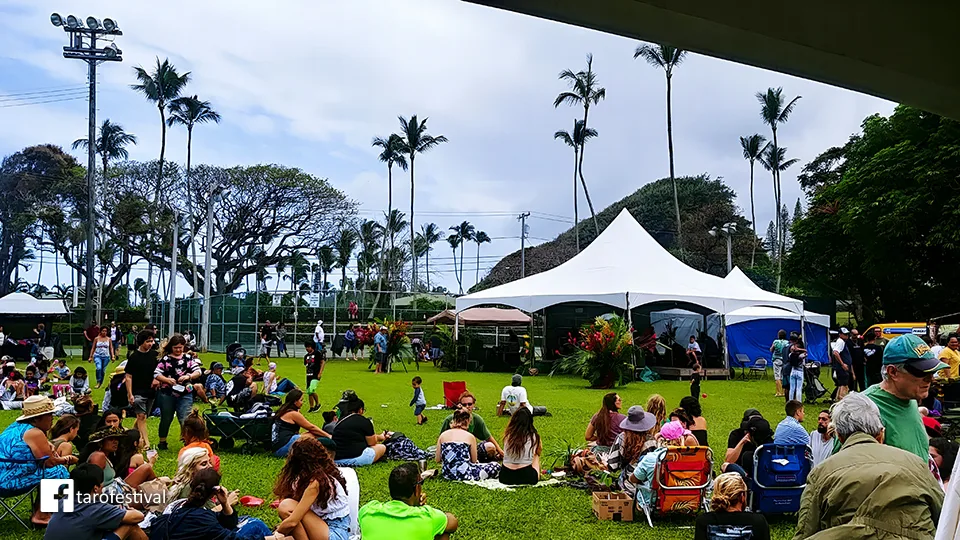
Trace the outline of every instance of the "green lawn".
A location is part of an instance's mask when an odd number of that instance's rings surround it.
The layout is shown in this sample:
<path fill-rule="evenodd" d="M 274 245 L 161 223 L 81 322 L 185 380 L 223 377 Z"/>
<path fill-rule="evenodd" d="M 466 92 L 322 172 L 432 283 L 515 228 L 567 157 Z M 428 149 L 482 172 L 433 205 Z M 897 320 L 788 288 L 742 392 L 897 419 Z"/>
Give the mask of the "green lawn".
<path fill-rule="evenodd" d="M 655 521 L 656 528 L 651 530 L 645 522 L 619 523 L 597 520 L 592 513 L 590 497 L 586 492 L 564 487 L 523 488 L 515 492 L 495 492 L 434 478 L 424 485 L 429 504 L 459 516 L 460 526 L 457 539 L 521 538 L 526 539 L 575 538 L 692 538 L 692 518 L 662 519 Z M 412 393 L 410 381 L 413 375 L 400 372 L 379 376 L 367 371 L 367 362 L 347 362 L 339 359 L 328 363 L 319 391 L 325 409 L 334 405 L 343 389 L 353 388 L 367 404 L 367 413 L 377 428 L 404 432 L 423 449 L 435 443 L 445 411 L 426 411 L 431 420 L 426 426 L 417 426 L 409 403 Z M 553 416 L 535 419 L 548 454 L 565 446 L 567 441 L 580 445 L 588 418 L 598 409 L 604 391 L 585 388 L 585 381 L 569 377 L 524 377 L 532 404 L 547 406 Z M 729 431 L 738 426 L 744 408 L 758 407 L 774 426 L 783 416 L 783 398 L 775 398 L 772 379 L 757 381 L 704 381 L 701 390 L 709 396 L 701 400 L 718 469 Z M 423 364 L 418 374 L 424 379 L 424 391 L 430 405 L 442 402 L 442 380 L 464 380 L 478 399 L 478 410 L 499 440 L 507 420 L 493 416 L 502 387 L 509 382 L 510 374 L 466 373 L 445 373 Z M 247 455 L 221 450 L 224 486 L 271 501 L 272 484 L 283 462 L 268 454 Z M 653 383 L 635 383 L 619 389 L 624 405 L 644 404 L 650 394 L 660 393 L 672 409 L 689 390 L 688 382 L 660 381 Z M 395 463 L 387 462 L 359 469 L 362 502 L 389 499 L 386 479 Z M 158 467 L 160 473 L 171 476 L 175 471 L 178 429 L 175 424 L 171 432 L 169 451 L 161 452 Z M 300 359 L 279 359 L 279 373 L 302 385 L 304 374 Z M 795 521 L 790 517 L 772 517 L 773 538 L 791 538 Z M 265 504 L 262 508 L 240 510 L 264 519 L 270 526 L 278 524 L 276 513 Z M 0 528 L 0 539 L 24 538 L 9 519 Z M 0 425 L 5 426 L 20 414 L 16 411 L 0 412 Z M 815 428 L 816 416 L 808 405 L 806 428 Z M 151 440 L 156 441 L 157 418 L 150 418 Z M 317 424 L 323 423 L 319 413 L 308 416 Z M 102 401 L 102 391 L 94 391 L 95 402 Z M 31 532 L 26 538 L 41 538 L 41 532 Z M 210 354 L 204 365 L 222 356 Z M 544 467 L 549 467 L 552 459 L 544 459 Z M 132 420 L 126 420 L 125 427 L 132 427 Z"/>

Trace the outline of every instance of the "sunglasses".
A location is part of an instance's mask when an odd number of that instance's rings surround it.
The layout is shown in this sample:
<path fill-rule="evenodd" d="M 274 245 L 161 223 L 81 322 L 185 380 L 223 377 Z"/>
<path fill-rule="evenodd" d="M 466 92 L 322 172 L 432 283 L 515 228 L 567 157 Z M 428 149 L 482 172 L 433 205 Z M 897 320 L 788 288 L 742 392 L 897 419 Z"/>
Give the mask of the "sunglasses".
<path fill-rule="evenodd" d="M 461 401 L 460 406 L 465 407 L 470 407 L 475 405 L 475 402 L 466 403 L 462 403 Z"/>

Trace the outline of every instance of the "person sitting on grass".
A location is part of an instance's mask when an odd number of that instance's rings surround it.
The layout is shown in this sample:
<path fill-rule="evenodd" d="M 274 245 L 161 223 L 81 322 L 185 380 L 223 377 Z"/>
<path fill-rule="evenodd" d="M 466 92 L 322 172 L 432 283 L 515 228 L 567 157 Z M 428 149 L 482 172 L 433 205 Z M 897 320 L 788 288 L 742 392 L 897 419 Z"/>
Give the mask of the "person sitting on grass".
<path fill-rule="evenodd" d="M 236 411 L 241 412 L 246 412 L 251 406 L 258 391 L 257 383 L 247 375 L 247 372 L 242 372 L 235 375 L 227 385 L 225 399 L 226 403 Z"/>
<path fill-rule="evenodd" d="M 500 471 L 500 463 L 479 463 L 477 453 L 477 439 L 467 430 L 472 414 L 462 408 L 455 412 L 449 429 L 441 433 L 437 441 L 435 457 L 436 461 L 442 465 L 441 471 L 444 478 L 455 481 L 480 480 L 497 477 Z"/>
<path fill-rule="evenodd" d="M 728 437 L 728 444 L 724 462 L 721 466 L 722 472 L 736 472 L 749 479 L 753 472 L 755 448 L 772 441 L 772 431 L 768 422 L 757 409 L 748 409 L 744 412 L 740 427 L 731 431 Z"/>
<path fill-rule="evenodd" d="M 683 446 L 685 427 L 678 421 L 670 421 L 661 428 L 657 442 L 657 448 L 645 454 L 637 464 L 629 478 L 629 483 L 637 487 L 637 493 L 643 500 L 645 504 L 652 505 L 655 494 L 652 490 L 652 485 L 657 462 L 666 454 L 668 446 Z"/>
<path fill-rule="evenodd" d="M 543 448 L 541 438 L 534 425 L 533 416 L 526 408 L 520 408 L 511 417 L 504 434 L 504 450 L 503 467 L 500 472 L 500 482 L 509 485 L 534 485 L 538 483 L 540 478 L 540 460 Z"/>
<path fill-rule="evenodd" d="M 715 540 L 748 538 L 752 540 L 770 540 L 769 524 L 761 513 L 745 512 L 747 497 L 747 485 L 741 476 L 735 473 L 724 473 L 716 477 L 713 484 L 713 493 L 710 503 L 711 511 L 698 516 L 695 523 L 695 540 Z"/>
<path fill-rule="evenodd" d="M 690 429 L 693 424 L 693 420 L 689 414 L 682 408 L 676 408 L 668 416 L 669 421 L 675 421 L 680 423 L 684 429 L 684 432 L 681 441 L 681 446 L 698 446 L 699 442 Z"/>
<path fill-rule="evenodd" d="M 37 374 L 37 367 L 31 364 L 26 367 L 24 378 L 24 397 L 29 397 L 38 393 L 40 389 L 40 379 Z"/>
<path fill-rule="evenodd" d="M 88 394 L 91 392 L 87 373 L 84 367 L 80 366 L 75 369 L 69 382 L 71 391 L 76 394 Z"/>
<path fill-rule="evenodd" d="M 799 445 L 810 446 L 810 436 L 801 423 L 805 417 L 803 403 L 795 400 L 791 400 L 786 403 L 785 409 L 786 417 L 777 426 L 774 433 L 774 443 L 778 445 Z"/>
<path fill-rule="evenodd" d="M 350 511 L 345 479 L 322 443 L 314 438 L 302 438 L 293 444 L 274 487 L 274 493 L 281 501 L 277 509 L 278 514 L 282 520 L 277 527 L 277 532 L 292 536 L 297 539 L 320 540 L 349 540 Z"/>
<path fill-rule="evenodd" d="M 383 443 L 386 437 L 383 433 L 376 433 L 371 420 L 363 416 L 365 411 L 363 401 L 354 394 L 344 405 L 346 414 L 339 421 L 332 435 L 333 440 L 337 449 L 337 458 L 336 462 L 338 466 L 355 467 L 370 465 L 382 459 L 386 452 L 386 447 Z"/>
<path fill-rule="evenodd" d="M 476 403 L 476 397 L 468 391 L 464 391 L 459 397 L 456 407 L 471 413 L 471 421 L 466 430 L 477 438 L 478 461 L 482 463 L 499 460 L 503 455 L 503 451 L 496 439 L 490 432 L 481 416 L 475 412 Z M 440 433 L 447 431 L 450 427 L 454 415 L 450 414 L 444 420 L 441 426 Z"/>
<path fill-rule="evenodd" d="M 137 525 L 144 520 L 144 514 L 137 510 L 128 510 L 103 502 L 82 502 L 92 496 L 101 493 L 104 473 L 102 469 L 92 464 L 79 464 L 70 474 L 76 499 L 72 512 L 55 512 L 51 517 L 43 538 L 85 540 L 91 539 L 120 540 L 145 540 L 148 535 Z"/>
<path fill-rule="evenodd" d="M 689 428 L 691 432 L 697 440 L 700 446 L 708 446 L 707 427 L 707 423 L 705 419 L 702 415 L 703 411 L 698 397 L 692 396 L 686 396 L 680 400 L 680 409 L 684 410 L 692 420 Z"/>
<path fill-rule="evenodd" d="M 588 424 L 585 434 L 585 438 L 596 451 L 607 451 L 621 432 L 620 423 L 627 417 L 619 412 L 623 401 L 615 391 L 604 395 L 600 410 L 593 416 Z"/>
<path fill-rule="evenodd" d="M 497 408 L 497 415 L 500 416 L 504 414 L 512 414 L 520 407 L 525 407 L 533 414 L 533 407 L 530 405 L 526 389 L 522 385 L 522 376 L 518 374 L 514 374 L 511 379 L 511 384 L 503 388 L 501 394 L 501 398 Z"/>
<path fill-rule="evenodd" d="M 655 432 L 651 433 L 651 440 L 659 432 L 659 428 L 667 419 L 666 401 L 660 394 L 654 394 L 649 397 L 644 410 L 655 416 Z"/>
<path fill-rule="evenodd" d="M 272 534 L 271 530 L 260 520 L 255 518 L 245 518 L 242 523 L 232 507 L 232 499 L 236 497 L 220 485 L 221 475 L 211 468 L 207 468 L 198 472 L 190 482 L 186 499 L 171 505 L 172 510 L 157 519 L 151 529 L 150 540 L 251 540 L 263 538 L 265 540 L 281 540 L 285 537 L 281 534 Z M 222 510 L 216 513 L 207 507 L 212 498 Z"/>
<path fill-rule="evenodd" d="M 135 429 L 130 429 L 125 431 L 125 437 L 121 439 L 116 455 L 117 456 L 115 464 L 116 472 L 121 478 L 125 479 L 146 463 L 152 467 L 156 467 L 157 453 L 152 453 L 149 459 L 145 459 L 142 453 L 144 449 L 144 445 L 139 431 Z"/>
<path fill-rule="evenodd" d="M 117 428 L 123 428 L 122 423 L 122 413 L 119 409 L 113 408 L 107 408 L 103 413 L 95 428 L 96 432 L 108 427 Z"/>
<path fill-rule="evenodd" d="M 607 469 L 611 472 L 620 472 L 617 481 L 618 487 L 632 496 L 636 491 L 636 486 L 629 481 L 635 466 L 644 453 L 656 445 L 649 436 L 651 430 L 658 429 L 655 415 L 645 411 L 642 406 L 636 405 L 628 409 L 627 417 L 620 424 L 621 432 L 616 439 L 607 458 Z"/>
<path fill-rule="evenodd" d="M 56 379 L 62 381 L 68 381 L 71 375 L 71 371 L 67 364 L 66 359 L 58 359 L 56 363 L 53 368 L 53 373 Z"/>
<path fill-rule="evenodd" d="M 184 445 L 178 453 L 178 457 L 191 448 L 202 448 L 207 452 L 212 467 L 219 472 L 221 459 L 214 453 L 210 443 L 209 432 L 203 418 L 196 408 L 186 418 L 181 428 L 181 439 Z"/>
<path fill-rule="evenodd" d="M 125 460 L 120 454 L 120 441 L 128 436 L 126 431 L 118 427 L 107 427 L 96 432 L 90 436 L 90 441 L 81 453 L 79 457 L 80 462 L 93 464 L 103 469 L 103 490 L 108 493 L 117 495 L 139 487 L 143 483 L 157 478 L 151 463 L 143 463 L 133 471 L 129 471 L 129 456 Z"/>
<path fill-rule="evenodd" d="M 292 446 L 301 438 L 300 429 L 304 429 L 308 432 L 302 437 L 322 437 L 332 442 L 330 434 L 308 421 L 300 411 L 303 405 L 303 392 L 295 388 L 286 395 L 284 403 L 276 412 L 272 429 L 272 447 L 275 457 L 286 457 Z"/>
<path fill-rule="evenodd" d="M 322 430 L 328 433 L 332 433 L 336 426 L 338 421 L 337 413 L 334 409 L 329 411 L 322 412 L 323 424 Z"/>
<path fill-rule="evenodd" d="M 222 363 L 218 362 L 214 362 L 211 366 L 210 372 L 206 379 L 205 392 L 208 400 L 222 401 L 226 396 L 226 383 L 223 374 L 224 367 Z"/>
<path fill-rule="evenodd" d="M 275 362 L 268 363 L 268 370 L 263 375 L 263 382 L 264 394 L 284 394 L 289 392 L 296 387 L 293 382 L 286 378 L 278 379 L 276 371 L 277 366 Z"/>
<path fill-rule="evenodd" d="M 389 476 L 388 483 L 391 501 L 385 502 L 373 500 L 364 505 L 359 512 L 359 523 L 364 540 L 447 540 L 458 528 L 458 519 L 453 515 L 426 505 L 426 496 L 422 489 L 422 482 L 417 464 L 413 463 L 403 463 L 393 469 Z"/>
<path fill-rule="evenodd" d="M 55 454 L 61 456 L 69 456 L 73 454 L 74 447 L 73 442 L 78 436 L 80 428 L 80 421 L 77 416 L 70 414 L 64 414 L 56 423 L 53 427 L 50 432 L 51 445 Z"/>

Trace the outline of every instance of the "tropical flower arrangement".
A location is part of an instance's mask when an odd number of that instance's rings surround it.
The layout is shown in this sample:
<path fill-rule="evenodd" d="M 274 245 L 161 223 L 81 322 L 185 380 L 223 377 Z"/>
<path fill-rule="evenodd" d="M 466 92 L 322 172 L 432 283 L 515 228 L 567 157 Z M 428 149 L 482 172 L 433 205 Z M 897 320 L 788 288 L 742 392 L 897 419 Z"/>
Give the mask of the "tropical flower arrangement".
<path fill-rule="evenodd" d="M 632 330 L 624 319 L 619 316 L 606 317 L 598 317 L 592 322 L 581 327 L 578 335 L 568 335 L 568 344 L 573 347 L 573 352 L 565 356 L 561 361 L 561 369 L 580 375 L 589 382 L 592 388 L 610 388 L 623 384 L 630 379 L 632 367 L 631 356 L 633 348 Z"/>
<path fill-rule="evenodd" d="M 410 338 L 407 335 L 410 329 L 411 324 L 402 320 L 377 319 L 375 323 L 369 323 L 363 333 L 364 344 L 370 347 L 370 356 L 371 360 L 375 359 L 376 349 L 374 345 L 374 337 L 379 331 L 380 326 L 387 326 L 387 354 L 391 361 L 403 357 L 412 357 L 412 350 Z"/>

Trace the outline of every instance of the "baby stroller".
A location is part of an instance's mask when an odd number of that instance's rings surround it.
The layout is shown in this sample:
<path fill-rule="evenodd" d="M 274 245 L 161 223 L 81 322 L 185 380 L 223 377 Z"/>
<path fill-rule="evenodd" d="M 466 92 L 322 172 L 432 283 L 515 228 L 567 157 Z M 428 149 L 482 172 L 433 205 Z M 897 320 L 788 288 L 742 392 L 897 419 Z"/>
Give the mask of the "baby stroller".
<path fill-rule="evenodd" d="M 244 363 L 246 356 L 246 352 L 240 343 L 233 343 L 226 348 L 226 365 L 230 366 L 231 371 L 238 367 L 242 369 L 245 367 Z"/>
<path fill-rule="evenodd" d="M 814 403 L 828 392 L 819 379 L 820 371 L 820 365 L 816 362 L 808 362 L 804 364 L 804 386 L 803 390 L 805 403 Z"/>

